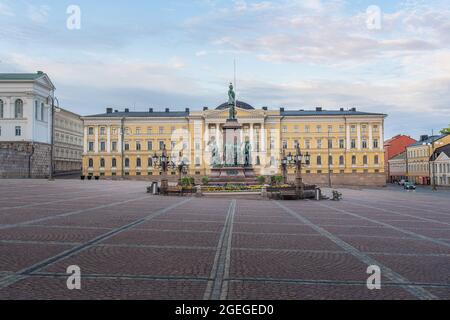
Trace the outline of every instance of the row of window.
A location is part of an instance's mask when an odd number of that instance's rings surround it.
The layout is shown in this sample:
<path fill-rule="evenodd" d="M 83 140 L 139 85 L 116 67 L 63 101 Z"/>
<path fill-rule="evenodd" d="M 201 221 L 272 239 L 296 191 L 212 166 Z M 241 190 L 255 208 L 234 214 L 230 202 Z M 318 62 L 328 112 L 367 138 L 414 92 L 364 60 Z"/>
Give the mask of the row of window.
<path fill-rule="evenodd" d="M 408 151 L 408 158 L 424 157 L 428 157 L 428 150 L 421 148 L 423 149 L 413 150 Z"/>
<path fill-rule="evenodd" d="M 440 174 L 444 173 L 445 174 L 450 174 L 450 163 L 445 164 L 443 163 L 438 163 L 440 164 L 435 163 L 434 165 L 434 169 L 435 173 Z"/>
<path fill-rule="evenodd" d="M 338 149 L 346 149 L 346 143 L 345 139 L 340 139 L 338 142 Z M 361 142 L 361 149 L 369 149 L 369 141 L 364 138 Z M 323 140 L 318 138 L 315 142 L 316 149 L 323 149 Z M 357 139 L 350 139 L 350 149 L 357 149 Z M 373 139 L 372 144 L 372 148 L 377 149 L 379 148 L 379 139 Z M 304 146 L 306 150 L 311 149 L 311 140 L 306 139 Z M 334 140 L 330 139 L 328 141 L 328 148 L 332 149 L 335 147 Z M 283 149 L 289 149 L 288 140 L 283 140 L 282 145 Z M 299 140 L 294 140 L 292 145 L 294 149 L 300 144 Z M 270 148 L 275 150 L 275 140 L 272 139 L 270 143 Z"/>
<path fill-rule="evenodd" d="M 366 125 L 361 125 L 361 131 L 363 134 L 368 132 L 370 126 Z M 318 124 L 315 128 L 315 132 L 318 133 L 322 133 L 323 131 L 323 126 Z M 350 128 L 350 132 L 356 134 L 357 132 L 357 126 L 355 125 L 351 125 Z M 310 125 L 306 125 L 304 128 L 304 132 L 307 133 L 311 133 L 311 129 Z M 378 133 L 379 129 L 378 125 L 374 125 L 373 127 L 372 125 L 372 132 L 374 133 Z M 334 129 L 332 125 L 328 125 L 327 128 L 327 132 L 329 133 L 333 133 Z M 343 133 L 345 133 L 345 129 L 346 130 L 344 125 L 340 125 L 339 128 L 338 132 Z M 293 131 L 295 133 L 300 133 L 300 126 L 294 126 Z M 282 132 L 285 133 L 289 133 L 287 125 L 282 127 Z"/>
<path fill-rule="evenodd" d="M 107 128 L 105 127 L 100 127 L 99 131 L 99 135 L 104 137 L 107 133 Z M 120 133 L 120 128 L 113 127 L 112 129 L 111 127 L 111 134 L 114 136 Z M 88 127 L 88 135 L 94 135 L 95 133 L 94 127 Z M 132 129 L 127 127 L 126 129 L 125 127 L 125 134 L 128 135 L 132 135 L 133 133 Z M 136 128 L 134 134 L 137 135 L 141 135 L 142 133 L 142 129 L 140 128 Z M 158 133 L 164 135 L 165 131 L 164 127 L 159 127 Z M 148 127 L 147 130 L 147 134 L 150 135 L 154 132 L 152 127 Z M 176 127 L 171 127 L 171 131 L 169 132 L 173 133 L 177 130 Z M 187 127 L 183 127 L 182 130 L 187 130 Z"/>
<path fill-rule="evenodd" d="M 15 129 L 15 136 L 18 137 L 22 136 L 22 127 L 20 126 L 16 126 Z M 2 133 L 2 128 L 0 125 L 0 136 L 2 136 L 3 132 Z"/>
<path fill-rule="evenodd" d="M 62 142 L 75 144 L 81 146 L 83 145 L 83 140 L 82 138 L 74 137 L 70 135 L 61 133 L 61 134 L 57 132 L 55 135 L 55 140 L 58 142 Z"/>
<path fill-rule="evenodd" d="M 82 153 L 83 152 L 79 151 L 64 149 L 56 148 L 55 153 L 57 157 L 68 158 L 76 158 L 81 159 L 82 155 Z"/>
<path fill-rule="evenodd" d="M 99 146 L 99 151 L 102 152 L 106 152 L 107 150 L 106 145 L 107 147 L 107 142 L 105 141 L 100 141 Z M 112 141 L 111 144 L 111 152 L 117 152 L 118 150 L 118 142 L 116 141 Z M 88 152 L 94 152 L 95 150 L 95 143 L 89 140 L 88 145 Z M 133 150 L 139 151 L 143 150 L 141 142 L 137 141 L 134 146 L 136 148 Z M 153 142 L 148 140 L 147 145 L 147 151 L 153 151 Z M 158 146 L 160 151 L 164 150 L 165 146 L 166 146 L 165 141 L 159 141 L 159 146 Z M 130 151 L 130 143 L 125 141 L 124 146 L 124 150 L 126 151 Z M 175 149 L 177 143 L 173 141 L 171 142 L 172 150 Z M 183 149 L 187 150 L 187 143 L 183 143 Z"/>
<path fill-rule="evenodd" d="M 18 119 L 22 119 L 23 117 L 23 100 L 19 99 L 17 99 L 14 104 L 14 118 Z M 0 118 L 4 118 L 5 114 L 5 112 L 4 101 L 0 99 Z"/>

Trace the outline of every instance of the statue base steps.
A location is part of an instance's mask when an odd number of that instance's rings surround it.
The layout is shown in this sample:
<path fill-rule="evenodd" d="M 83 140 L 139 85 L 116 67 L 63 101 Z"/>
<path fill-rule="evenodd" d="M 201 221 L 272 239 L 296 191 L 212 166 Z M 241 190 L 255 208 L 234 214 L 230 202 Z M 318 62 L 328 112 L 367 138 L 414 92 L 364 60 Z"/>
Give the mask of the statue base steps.
<path fill-rule="evenodd" d="M 210 183 L 215 185 L 236 184 L 255 185 L 259 185 L 253 167 L 242 167 L 227 167 L 215 168 L 211 169 Z"/>

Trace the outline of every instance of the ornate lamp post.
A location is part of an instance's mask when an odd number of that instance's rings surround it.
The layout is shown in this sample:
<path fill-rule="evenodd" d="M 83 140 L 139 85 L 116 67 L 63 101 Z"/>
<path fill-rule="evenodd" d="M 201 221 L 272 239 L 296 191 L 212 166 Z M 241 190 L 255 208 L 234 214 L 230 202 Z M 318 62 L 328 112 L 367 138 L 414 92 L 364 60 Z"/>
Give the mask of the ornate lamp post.
<path fill-rule="evenodd" d="M 188 170 L 188 165 L 183 159 L 183 154 L 181 151 L 179 154 L 179 158 L 178 165 L 175 165 L 173 162 L 173 166 L 177 168 L 178 169 L 179 179 L 179 183 L 181 186 L 181 181 L 184 175 L 185 176 L 187 174 Z"/>
<path fill-rule="evenodd" d="M 296 176 L 295 183 L 297 196 L 299 199 L 303 198 L 304 192 L 304 185 L 302 177 L 302 167 L 305 163 L 306 166 L 310 161 L 310 156 L 308 152 L 304 155 L 302 153 L 299 145 L 296 146 L 296 155 L 292 155 L 290 152 L 287 156 L 284 156 L 281 162 L 282 163 L 283 173 L 285 179 L 285 183 L 287 182 L 286 173 L 288 166 L 293 166 L 296 170 Z"/>
<path fill-rule="evenodd" d="M 162 173 L 161 186 L 161 193 L 163 194 L 167 194 L 168 186 L 167 171 L 169 167 L 170 163 L 169 158 L 167 155 L 166 145 L 165 147 L 165 144 L 161 156 L 157 156 L 156 152 L 152 159 L 153 160 L 153 164 L 156 168 L 160 168 Z"/>

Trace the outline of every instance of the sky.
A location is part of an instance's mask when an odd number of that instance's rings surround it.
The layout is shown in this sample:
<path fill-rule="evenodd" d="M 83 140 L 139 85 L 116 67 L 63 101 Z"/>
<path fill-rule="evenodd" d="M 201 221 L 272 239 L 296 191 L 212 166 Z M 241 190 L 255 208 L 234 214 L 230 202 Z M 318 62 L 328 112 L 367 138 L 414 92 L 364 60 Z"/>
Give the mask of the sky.
<path fill-rule="evenodd" d="M 367 1 L 363 0 L 170 0 L 98 1 L 76 0 L 0 0 L 0 72 L 34 72 L 41 70 L 48 74 L 57 88 L 56 94 L 62 107 L 82 115 L 102 113 L 106 108 L 140 110 L 169 108 L 174 110 L 214 108 L 227 100 L 228 83 L 234 79 L 234 60 L 237 67 L 237 98 L 259 108 L 312 109 L 319 106 L 325 109 L 356 108 L 361 111 L 386 113 L 386 138 L 400 133 L 416 137 L 438 131 L 450 124 L 450 5 L 448 0 Z M 68 28 L 67 20 L 74 17 L 67 10 L 73 4 L 80 9 L 79 29 Z"/>

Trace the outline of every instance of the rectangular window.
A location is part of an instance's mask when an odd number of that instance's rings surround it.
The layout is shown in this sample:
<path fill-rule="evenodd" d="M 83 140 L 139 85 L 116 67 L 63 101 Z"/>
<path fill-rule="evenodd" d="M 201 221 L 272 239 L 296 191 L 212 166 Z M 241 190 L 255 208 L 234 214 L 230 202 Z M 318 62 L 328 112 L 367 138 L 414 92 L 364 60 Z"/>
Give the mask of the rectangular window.
<path fill-rule="evenodd" d="M 154 132 L 153 131 L 152 127 L 148 127 L 147 130 L 147 134 L 150 135 Z"/>
<path fill-rule="evenodd" d="M 287 126 L 283 126 L 282 131 L 283 133 L 287 133 L 288 131 L 288 130 Z"/>
<path fill-rule="evenodd" d="M 351 133 L 356 133 L 356 127 L 357 126 L 353 125 L 351 127 Z"/>
<path fill-rule="evenodd" d="M 88 130 L 88 134 L 90 135 L 94 135 L 94 128 L 93 127 L 89 127 Z"/>
<path fill-rule="evenodd" d="M 117 151 L 117 143 L 118 142 L 114 141 L 112 143 L 112 151 Z"/>
<path fill-rule="evenodd" d="M 136 128 L 136 135 L 140 135 L 141 133 L 141 128 Z"/>
<path fill-rule="evenodd" d="M 164 127 L 159 127 L 159 134 L 164 134 Z"/>
<path fill-rule="evenodd" d="M 125 151 L 129 151 L 130 150 L 130 146 L 128 142 L 126 142 L 125 145 Z"/>
<path fill-rule="evenodd" d="M 328 127 L 328 132 L 331 133 L 333 132 L 333 128 L 330 124 Z"/>
<path fill-rule="evenodd" d="M 101 127 L 100 130 L 100 135 L 106 135 L 106 128 L 105 127 Z"/>
<path fill-rule="evenodd" d="M 322 132 L 322 128 L 319 124 L 316 128 L 317 128 L 317 133 L 321 133 Z"/>
<path fill-rule="evenodd" d="M 297 133 L 299 133 L 300 132 L 299 127 L 300 126 L 295 126 L 294 128 L 294 132 Z"/>
<path fill-rule="evenodd" d="M 317 141 L 317 149 L 321 149 L 322 147 L 322 141 L 323 140 L 319 139 Z"/>
<path fill-rule="evenodd" d="M 306 126 L 305 127 L 305 131 L 306 133 L 310 133 L 310 126 L 308 125 Z"/>
<path fill-rule="evenodd" d="M 333 141 L 334 140 L 330 139 L 328 141 L 328 148 L 331 149 L 333 148 Z"/>
<path fill-rule="evenodd" d="M 306 149 L 310 149 L 311 147 L 311 145 L 310 140 L 305 140 L 305 147 Z"/>
<path fill-rule="evenodd" d="M 287 140 L 284 140 L 283 139 L 282 144 L 283 149 L 287 149 L 288 148 L 288 144 Z"/>
<path fill-rule="evenodd" d="M 117 135 L 117 129 L 116 128 L 112 128 L 112 135 Z"/>
<path fill-rule="evenodd" d="M 88 150 L 89 152 L 93 152 L 94 150 L 94 142 L 89 142 L 88 145 Z"/>
<path fill-rule="evenodd" d="M 353 139 L 351 141 L 351 147 L 352 149 L 356 149 L 356 141 L 357 140 Z"/>
<path fill-rule="evenodd" d="M 106 142 L 102 141 L 100 143 L 100 148 L 101 152 L 105 152 L 106 150 Z"/>
<path fill-rule="evenodd" d="M 147 147 L 148 151 L 152 151 L 153 150 L 153 146 L 152 141 L 148 141 L 147 143 Z"/>
<path fill-rule="evenodd" d="M 340 127 L 339 125 L 339 132 L 341 133 L 345 133 L 345 128 L 342 124 Z"/>
<path fill-rule="evenodd" d="M 368 145 L 367 140 L 363 140 L 362 143 L 362 147 L 363 149 L 367 149 L 368 147 Z"/>
<path fill-rule="evenodd" d="M 165 146 L 165 145 L 164 141 L 160 141 L 159 144 L 159 150 L 164 150 Z"/>
<path fill-rule="evenodd" d="M 137 151 L 141 151 L 141 143 L 140 142 L 136 142 L 136 149 Z"/>
<path fill-rule="evenodd" d="M 345 147 L 345 140 L 344 139 L 340 139 L 339 142 L 339 147 L 340 149 L 344 149 Z"/>
<path fill-rule="evenodd" d="M 373 148 L 378 149 L 379 147 L 378 139 L 374 139 L 373 142 Z"/>

